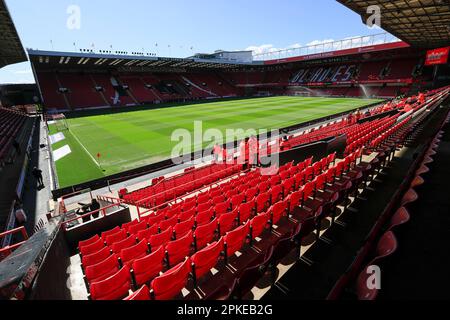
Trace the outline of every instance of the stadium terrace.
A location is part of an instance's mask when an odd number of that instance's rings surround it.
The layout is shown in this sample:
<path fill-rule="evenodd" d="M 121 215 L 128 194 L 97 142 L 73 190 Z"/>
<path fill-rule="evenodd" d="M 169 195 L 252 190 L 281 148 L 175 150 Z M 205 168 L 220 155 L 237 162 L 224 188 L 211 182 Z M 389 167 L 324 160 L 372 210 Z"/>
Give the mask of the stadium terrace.
<path fill-rule="evenodd" d="M 274 315 L 281 311 L 272 301 L 447 299 L 449 258 L 447 241 L 449 201 L 446 185 L 449 181 L 448 156 L 450 148 L 450 95 L 449 34 L 440 30 L 449 24 L 450 6 L 446 1 L 336 1 L 367 20 L 367 5 L 377 5 L 384 11 L 383 33 L 262 54 L 247 51 L 216 51 L 179 59 L 138 52 L 81 49 L 77 52 L 24 49 L 4 0 L 0 0 L 0 67 L 29 60 L 36 85 L 0 85 L 0 300 L 86 300 L 93 304 L 99 300 L 137 300 L 178 302 L 173 314 L 210 318 L 222 315 Z M 232 301 L 234 305 L 194 305 L 202 301 Z M 259 305 L 246 304 L 242 301 L 256 301 Z"/>

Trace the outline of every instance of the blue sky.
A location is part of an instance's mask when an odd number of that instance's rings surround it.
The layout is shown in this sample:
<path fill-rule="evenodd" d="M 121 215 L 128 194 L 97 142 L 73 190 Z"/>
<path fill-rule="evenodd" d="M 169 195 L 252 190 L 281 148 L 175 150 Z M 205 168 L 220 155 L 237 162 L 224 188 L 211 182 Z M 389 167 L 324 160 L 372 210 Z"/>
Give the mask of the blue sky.
<path fill-rule="evenodd" d="M 113 50 L 154 52 L 161 56 L 186 57 L 198 52 L 212 52 L 218 49 L 227 50 L 273 48 L 281 49 L 326 40 L 337 40 L 353 36 L 359 36 L 380 33 L 380 29 L 370 29 L 362 23 L 359 16 L 333 0 L 157 0 L 42 0 L 38 1 L 6 0 L 6 1 L 24 47 L 44 50 L 77 51 L 81 48 L 89 48 L 94 44 L 96 50 L 102 49 L 109 50 L 112 44 Z M 28 63 L 23 63 L 0 69 L 0 83 L 34 82 Z M 67 21 L 71 17 L 67 10 L 72 4 L 80 8 L 80 29 L 71 29 L 67 27 Z"/>

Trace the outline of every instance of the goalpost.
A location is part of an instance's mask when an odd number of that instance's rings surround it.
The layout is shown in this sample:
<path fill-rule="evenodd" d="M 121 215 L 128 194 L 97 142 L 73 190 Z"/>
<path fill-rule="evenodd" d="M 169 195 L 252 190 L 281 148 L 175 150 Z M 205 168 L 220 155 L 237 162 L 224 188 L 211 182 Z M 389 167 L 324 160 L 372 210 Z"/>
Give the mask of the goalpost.
<path fill-rule="evenodd" d="M 64 114 L 54 114 L 56 115 L 52 115 L 52 121 L 54 121 L 54 123 L 58 131 L 62 131 L 69 130 L 69 125 L 66 118 Z"/>

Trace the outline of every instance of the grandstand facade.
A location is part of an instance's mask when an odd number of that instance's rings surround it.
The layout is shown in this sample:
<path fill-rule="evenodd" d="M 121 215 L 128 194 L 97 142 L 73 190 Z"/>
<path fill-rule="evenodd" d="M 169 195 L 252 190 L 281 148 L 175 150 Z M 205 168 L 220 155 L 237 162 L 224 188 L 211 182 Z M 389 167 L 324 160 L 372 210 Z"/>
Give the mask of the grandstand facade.
<path fill-rule="evenodd" d="M 138 53 L 27 51 L 37 85 L 32 98 L 36 106 L 19 106 L 10 99 L 0 109 L 0 242 L 0 299 L 23 300 L 166 300 L 188 301 L 209 300 L 255 300 L 263 303 L 278 300 L 377 300 L 447 298 L 439 283 L 450 264 L 444 243 L 429 251 L 432 241 L 445 243 L 448 218 L 443 216 L 450 204 L 441 183 L 450 176 L 446 163 L 449 151 L 450 97 L 448 34 L 433 30 L 444 25 L 442 17 L 435 22 L 434 15 L 449 16 L 450 5 L 428 1 L 338 1 L 364 17 L 367 2 L 379 5 L 392 14 L 385 26 L 397 39 L 380 43 L 366 38 L 323 45 L 312 53 L 278 52 L 264 58 L 252 56 L 250 52 L 218 52 L 177 59 Z M 232 101 L 231 113 L 237 111 L 244 100 L 260 97 L 307 97 L 319 108 L 335 99 L 375 100 L 350 109 L 296 122 L 266 136 L 254 134 L 189 155 L 183 164 L 167 159 L 105 177 L 101 151 L 92 154 L 74 134 L 75 146 L 94 162 L 101 178 L 59 189 L 56 162 L 72 152 L 69 146 L 53 147 L 73 134 L 66 118 L 86 118 L 93 114 L 113 121 L 124 113 L 163 109 L 194 102 Z M 27 59 L 10 17 L 0 28 L 12 36 L 0 39 L 0 67 Z M 431 274 L 434 266 L 439 272 L 410 289 L 407 278 L 416 272 L 406 268 L 411 260 Z M 368 278 L 381 271 L 384 286 L 368 286 Z M 248 111 L 243 122 L 252 124 L 257 114 L 268 110 Z M 36 168 L 40 168 L 44 186 L 36 187 Z M 271 110 L 283 108 L 266 101 L 260 103 Z M 29 214 L 27 222 L 19 221 L 21 208 Z M 107 127 L 107 130 L 126 131 L 126 127 Z M 139 123 L 142 135 L 147 124 Z M 0 11 L 8 12 L 3 0 Z M 426 211 L 434 211 L 431 222 Z"/>

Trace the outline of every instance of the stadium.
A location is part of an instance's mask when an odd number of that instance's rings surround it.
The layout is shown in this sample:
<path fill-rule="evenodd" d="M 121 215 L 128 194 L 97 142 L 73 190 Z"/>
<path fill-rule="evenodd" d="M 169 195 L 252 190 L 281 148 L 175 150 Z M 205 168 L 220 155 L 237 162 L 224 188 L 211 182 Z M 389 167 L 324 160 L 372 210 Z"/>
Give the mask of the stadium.
<path fill-rule="evenodd" d="M 28 61 L 35 84 L 0 84 L 0 300 L 109 300 L 234 301 L 253 301 L 265 306 L 274 301 L 448 300 L 450 258 L 448 254 L 449 202 L 448 196 L 450 137 L 450 2 L 434 0 L 408 1 L 404 0 L 336 1 L 352 15 L 360 16 L 362 25 L 371 19 L 369 7 L 380 9 L 383 30 L 371 35 L 265 52 L 246 50 L 220 50 L 178 58 L 137 51 L 101 50 L 93 48 L 67 51 L 24 48 L 5 0 L 0 0 L 0 68 Z"/>

